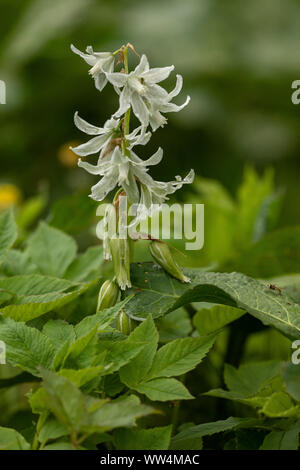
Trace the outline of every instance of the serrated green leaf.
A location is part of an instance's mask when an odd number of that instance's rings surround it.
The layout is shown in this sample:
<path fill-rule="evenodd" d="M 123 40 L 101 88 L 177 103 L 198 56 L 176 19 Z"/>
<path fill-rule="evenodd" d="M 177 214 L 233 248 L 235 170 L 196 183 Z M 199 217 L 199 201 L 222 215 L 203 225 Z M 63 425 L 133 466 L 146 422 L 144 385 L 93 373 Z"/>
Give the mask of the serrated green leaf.
<path fill-rule="evenodd" d="M 36 265 L 31 261 L 29 255 L 18 250 L 14 249 L 10 249 L 7 253 L 0 266 L 0 271 L 1 275 L 6 276 L 11 276 L 24 275 L 29 274 L 38 273 L 38 269 Z"/>
<path fill-rule="evenodd" d="M 287 393 L 281 392 L 277 392 L 272 394 L 266 402 L 263 408 L 262 407 L 262 412 L 267 416 L 273 418 L 278 418 L 295 417 L 300 418 L 300 406 L 295 404 Z"/>
<path fill-rule="evenodd" d="M 54 418 L 49 418 L 42 427 L 39 433 L 38 438 L 41 443 L 44 443 L 52 439 L 57 439 L 61 437 L 65 436 L 69 434 L 69 432 L 65 425 L 61 423 Z"/>
<path fill-rule="evenodd" d="M 65 273 L 64 277 L 72 281 L 81 282 L 86 281 L 99 276 L 100 267 L 103 260 L 102 253 L 102 246 L 94 246 L 87 249 L 85 253 L 79 255 L 70 265 Z"/>
<path fill-rule="evenodd" d="M 104 341 L 100 339 L 97 346 L 97 351 L 101 353 L 105 353 L 103 363 L 106 369 L 103 373 L 104 375 L 112 373 L 118 371 L 122 367 L 129 363 L 132 360 L 144 349 L 145 343 L 140 343 L 127 340 L 114 342 L 112 341 Z"/>
<path fill-rule="evenodd" d="M 4 427 L 0 427 L 0 450 L 27 450 L 31 449 L 29 443 L 25 440 L 23 436 L 14 429 Z"/>
<path fill-rule="evenodd" d="M 298 450 L 299 448 L 300 421 L 295 422 L 287 431 L 273 431 L 266 436 L 260 449 L 261 450 Z"/>
<path fill-rule="evenodd" d="M 32 260 L 38 267 L 41 273 L 47 275 L 59 277 L 63 277 L 65 272 L 73 260 L 75 259 L 77 248 L 75 241 L 68 235 L 55 228 L 49 226 L 42 221 L 36 231 L 32 234 L 27 242 L 27 252 Z"/>
<path fill-rule="evenodd" d="M 6 356 L 7 362 L 14 366 L 18 366 L 26 370 L 36 376 L 40 376 L 38 369 L 39 365 L 50 369 L 54 356 L 54 349 L 49 339 L 37 329 L 29 327 L 22 322 L 15 322 L 14 320 L 7 318 L 0 318 L 0 339 L 6 344 Z"/>
<path fill-rule="evenodd" d="M 158 341 L 158 332 L 150 315 L 143 323 L 133 330 L 128 339 L 129 342 L 138 343 L 145 343 L 145 345 L 140 353 L 128 364 L 120 369 L 120 375 L 121 381 L 130 387 L 132 387 L 141 382 L 146 376 L 151 367 L 152 362 L 156 352 Z"/>
<path fill-rule="evenodd" d="M 44 294 L 34 295 L 19 296 L 14 297 L 14 303 L 10 305 L 1 308 L 2 317 L 9 317 L 17 321 L 28 321 L 38 317 L 54 309 L 58 309 L 74 300 L 88 289 L 91 286 L 88 284 L 84 284 L 72 291 L 67 293 L 61 292 L 52 292 Z"/>
<path fill-rule="evenodd" d="M 245 311 L 237 308 L 225 305 L 215 305 L 210 308 L 204 308 L 200 310 L 194 315 L 193 320 L 194 325 L 200 335 L 206 335 L 214 332 L 219 330 L 230 323 L 236 320 L 246 313 Z"/>
<path fill-rule="evenodd" d="M 133 318 L 141 320 L 151 314 L 153 318 L 157 318 L 166 313 L 188 303 L 202 301 L 222 304 L 236 307 L 244 310 L 261 320 L 264 324 L 273 326 L 291 337 L 299 337 L 300 329 L 300 305 L 293 303 L 291 299 L 284 294 L 270 289 L 269 285 L 235 272 L 231 273 L 197 272 L 197 270 L 184 270 L 185 274 L 191 279 L 191 283 L 185 284 L 171 277 L 153 263 L 139 263 L 132 265 L 131 277 L 133 288 L 128 290 L 127 295 L 135 291 L 135 296 L 124 308 L 127 314 Z"/>
<path fill-rule="evenodd" d="M 173 378 L 158 378 L 143 382 L 142 382 L 132 387 L 135 390 L 146 395 L 150 400 L 157 401 L 167 401 L 192 399 L 193 397 L 181 382 Z"/>
<path fill-rule="evenodd" d="M 169 446 L 171 436 L 172 426 L 167 426 L 163 427 L 159 427 L 148 429 L 126 429 L 122 428 L 118 429 L 114 432 L 114 439 L 115 445 L 117 450 L 167 450 Z"/>
<path fill-rule="evenodd" d="M 212 435 L 218 433 L 230 430 L 241 428 L 256 427 L 260 427 L 261 423 L 259 420 L 252 418 L 242 418 L 230 417 L 229 419 L 206 423 L 190 427 L 182 431 L 176 435 L 172 438 L 171 443 L 170 449 L 174 450 L 178 450 L 185 449 L 190 439 L 191 440 L 201 438 L 208 435 Z"/>
<path fill-rule="evenodd" d="M 206 355 L 214 343 L 216 335 L 202 338 L 187 338 L 175 340 L 167 344 L 159 349 L 155 356 L 150 370 L 146 378 L 149 379 L 160 377 L 170 377 L 184 374 L 194 368 Z"/>
<path fill-rule="evenodd" d="M 178 310 L 171 312 L 158 320 L 159 340 L 162 344 L 172 340 L 182 338 L 188 336 L 192 330 L 192 326 L 191 321 L 187 312 L 182 308 L 178 309 Z"/>
<path fill-rule="evenodd" d="M 11 208 L 0 212 L 0 264 L 3 259 L 7 253 L 9 249 L 15 241 L 17 237 L 17 228 L 16 223 L 14 217 L 13 211 Z"/>
<path fill-rule="evenodd" d="M 64 291 L 74 286 L 74 284 L 68 280 L 34 274 L 28 275 L 14 276 L 4 279 L 0 279 L 0 289 L 3 289 L 17 295 L 19 297 L 38 295 L 41 295 L 55 292 L 59 293 Z"/>
<path fill-rule="evenodd" d="M 103 366 L 99 365 L 101 366 L 95 366 L 91 367 L 83 368 L 79 370 L 69 369 L 62 369 L 57 373 L 61 376 L 65 377 L 78 387 L 80 388 L 81 387 L 92 380 L 97 377 L 99 377 L 103 370 Z"/>

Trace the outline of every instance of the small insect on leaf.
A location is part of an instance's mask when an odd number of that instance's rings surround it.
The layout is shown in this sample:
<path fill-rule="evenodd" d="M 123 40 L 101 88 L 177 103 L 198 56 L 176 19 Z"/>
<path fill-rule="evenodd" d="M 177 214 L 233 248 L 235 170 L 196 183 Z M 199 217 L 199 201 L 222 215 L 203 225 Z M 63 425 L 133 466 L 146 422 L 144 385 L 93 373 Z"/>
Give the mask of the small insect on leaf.
<path fill-rule="evenodd" d="M 274 284 L 270 284 L 269 287 L 270 289 L 278 292 L 281 293 L 281 289 L 277 286 Z"/>

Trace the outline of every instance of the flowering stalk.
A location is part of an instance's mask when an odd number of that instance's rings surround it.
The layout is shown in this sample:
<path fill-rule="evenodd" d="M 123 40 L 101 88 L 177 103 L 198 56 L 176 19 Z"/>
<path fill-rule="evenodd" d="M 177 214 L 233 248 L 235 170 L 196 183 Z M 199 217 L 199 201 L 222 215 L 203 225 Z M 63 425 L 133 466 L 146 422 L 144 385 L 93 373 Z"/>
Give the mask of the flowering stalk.
<path fill-rule="evenodd" d="M 72 46 L 72 50 L 83 58 L 91 67 L 89 71 L 95 82 L 96 88 L 100 91 L 110 82 L 119 96 L 119 108 L 101 128 L 88 123 L 75 113 L 74 120 L 76 125 L 80 130 L 93 137 L 88 141 L 71 150 L 81 157 L 85 157 L 91 154 L 99 154 L 96 166 L 80 159 L 77 164 L 90 173 L 102 177 L 92 188 L 90 197 L 97 201 L 102 201 L 116 186 L 120 187 L 114 198 L 114 210 L 106 212 L 103 221 L 104 258 L 113 260 L 116 281 L 122 290 L 131 287 L 130 272 L 130 242 L 121 235 L 120 225 L 123 220 L 119 214 L 119 195 L 126 195 L 129 207 L 134 204 L 137 208 L 136 216 L 129 226 L 135 226 L 143 219 L 151 215 L 154 207 L 157 209 L 173 193 L 184 185 L 191 183 L 195 175 L 192 169 L 184 179 L 177 175 L 174 181 L 166 182 L 156 181 L 148 174 L 148 166 L 159 164 L 164 154 L 160 148 L 147 160 L 141 160 L 133 150 L 136 145 L 146 145 L 151 137 L 150 127 L 152 132 L 166 124 L 167 120 L 164 114 L 170 112 L 178 112 L 189 103 L 189 96 L 182 105 L 176 105 L 172 101 L 181 91 L 183 80 L 178 74 L 175 88 L 169 93 L 158 84 L 169 76 L 174 67 L 150 68 L 147 57 L 143 54 L 134 70 L 129 71 L 128 60 L 128 49 L 130 48 L 135 52 L 133 46 L 128 44 L 113 52 L 96 52 L 89 46 L 84 53 Z M 159 264 L 169 273 L 183 282 L 188 281 L 174 260 L 167 246 L 152 243 L 150 247 L 151 253 Z M 105 228 L 108 224 L 110 216 L 115 216 L 119 223 L 117 233 L 110 236 L 105 235 Z M 130 118 L 132 111 L 141 124 L 130 133 Z M 118 53 L 124 68 L 120 71 L 115 71 L 115 59 Z M 107 303 L 101 300 L 101 306 Z"/>

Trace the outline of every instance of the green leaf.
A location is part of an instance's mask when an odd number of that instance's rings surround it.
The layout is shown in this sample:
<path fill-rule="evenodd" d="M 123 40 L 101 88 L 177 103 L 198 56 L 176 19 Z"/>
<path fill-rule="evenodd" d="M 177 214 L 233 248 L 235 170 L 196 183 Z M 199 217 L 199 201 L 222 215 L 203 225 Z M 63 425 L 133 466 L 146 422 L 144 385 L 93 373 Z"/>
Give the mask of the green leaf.
<path fill-rule="evenodd" d="M 193 318 L 193 322 L 195 327 L 200 335 L 206 335 L 215 332 L 244 315 L 245 311 L 237 308 L 225 305 L 215 305 L 210 308 L 204 308 L 198 311 Z"/>
<path fill-rule="evenodd" d="M 135 343 L 146 343 L 146 344 L 140 353 L 128 364 L 120 369 L 120 375 L 121 381 L 131 388 L 142 381 L 147 375 L 151 367 L 152 362 L 156 352 L 158 341 L 158 333 L 151 315 L 145 321 L 136 328 L 134 330 L 130 335 L 128 341 Z"/>
<path fill-rule="evenodd" d="M 115 445 L 117 450 L 167 450 L 169 446 L 171 436 L 172 426 L 167 426 L 163 427 L 160 427 L 148 429 L 126 429 L 122 428 L 118 429 L 114 432 L 114 439 Z"/>
<path fill-rule="evenodd" d="M 121 427 L 134 426 L 136 422 L 136 419 L 154 412 L 153 408 L 142 404 L 137 396 L 133 395 L 128 395 L 130 396 L 120 398 L 107 403 L 106 403 L 97 410 L 92 413 L 89 417 L 87 429 L 90 432 L 102 432 L 111 429 Z"/>
<path fill-rule="evenodd" d="M 63 320 L 58 319 L 56 320 L 50 320 L 45 324 L 43 328 L 43 332 L 50 340 L 55 350 L 55 355 L 53 361 L 53 369 L 56 370 L 60 364 L 61 365 L 63 361 L 66 356 L 71 344 L 73 343 L 76 338 L 74 327 Z"/>
<path fill-rule="evenodd" d="M 292 400 L 287 393 L 281 392 L 274 392 L 269 398 L 266 402 L 262 410 L 263 413 L 267 416 L 273 418 L 297 417 L 300 418 L 300 405 L 296 406 Z"/>
<path fill-rule="evenodd" d="M 42 274 L 59 277 L 63 277 L 66 270 L 72 261 L 75 259 L 77 248 L 75 241 L 68 235 L 54 228 L 49 226 L 42 221 L 36 231 L 32 234 L 27 243 L 27 251 L 30 257 L 40 270 Z"/>
<path fill-rule="evenodd" d="M 114 341 L 104 341 L 100 339 L 97 346 L 97 351 L 104 354 L 103 358 L 101 362 L 105 367 L 106 371 L 102 374 L 110 374 L 118 370 L 122 367 L 129 363 L 134 358 L 139 354 L 144 347 L 145 343 L 134 342 L 128 339 L 127 340 L 114 342 Z"/>
<path fill-rule="evenodd" d="M 185 337 L 191 333 L 192 329 L 191 321 L 187 312 L 182 308 L 172 312 L 159 319 L 158 323 L 159 335 L 159 340 L 162 344 L 172 340 Z"/>
<path fill-rule="evenodd" d="M 0 212 L 0 263 L 7 253 L 9 249 L 15 241 L 17 237 L 17 228 L 12 209 L 8 209 Z"/>
<path fill-rule="evenodd" d="M 272 291 L 268 285 L 238 273 L 197 272 L 197 270 L 184 270 L 185 274 L 192 279 L 190 284 L 184 284 L 171 277 L 155 265 L 151 263 L 140 263 L 132 265 L 131 277 L 133 288 L 128 290 L 127 295 L 135 291 L 135 296 L 124 308 L 127 314 L 135 319 L 145 319 L 150 313 L 155 319 L 190 302 L 204 301 L 228 305 L 243 309 L 259 319 L 265 324 L 273 326 L 288 335 L 294 337 L 299 337 L 300 329 L 300 305 L 294 303 L 283 293 Z"/>
<path fill-rule="evenodd" d="M 86 334 L 82 336 L 78 337 L 71 343 L 64 359 L 63 363 L 65 368 L 84 368 L 92 365 L 96 351 L 97 335 L 97 326 L 96 326 Z"/>
<path fill-rule="evenodd" d="M 93 278 L 99 277 L 99 273 L 101 264 L 103 260 L 102 255 L 102 246 L 94 246 L 87 249 L 85 253 L 81 254 L 71 263 L 66 272 L 64 276 L 66 279 L 70 279 L 72 281 L 81 282 L 89 280 Z"/>
<path fill-rule="evenodd" d="M 22 322 L 16 322 L 8 318 L 0 320 L 0 338 L 6 345 L 6 356 L 8 363 L 14 366 L 18 366 L 28 371 L 34 375 L 39 376 L 40 374 L 38 370 L 39 365 L 50 369 L 54 355 L 54 349 L 49 339 L 37 329 L 29 327 Z"/>
<path fill-rule="evenodd" d="M 90 367 L 79 369 L 81 370 L 66 369 L 62 369 L 57 373 L 61 376 L 65 377 L 69 380 L 79 388 L 81 387 L 95 378 L 99 377 L 103 370 L 103 366 L 98 366 Z"/>
<path fill-rule="evenodd" d="M 175 340 L 167 344 L 159 349 L 154 358 L 151 369 L 146 378 L 149 379 L 160 377 L 170 377 L 184 374 L 198 365 L 206 355 L 214 343 L 216 336 L 209 336 L 211 337 L 197 338 L 187 338 Z"/>
<path fill-rule="evenodd" d="M 259 420 L 250 418 L 240 418 L 230 417 L 229 419 L 206 423 L 190 427 L 182 431 L 176 435 L 172 438 L 171 443 L 170 449 L 175 450 L 182 450 L 187 448 L 189 441 L 201 438 L 205 436 L 211 435 L 222 432 L 236 429 L 241 428 L 256 427 L 260 427 L 261 423 Z"/>
<path fill-rule="evenodd" d="M 266 436 L 260 449 L 261 450 L 298 450 L 299 446 L 300 421 L 295 422 L 287 431 L 273 431 Z"/>
<path fill-rule="evenodd" d="M 299 366 L 296 365 L 291 363 L 287 363 L 283 365 L 281 372 L 286 388 L 288 392 L 295 400 L 300 401 L 300 370 Z"/>
<path fill-rule="evenodd" d="M 119 312 L 126 304 L 130 299 L 126 297 L 126 299 L 109 308 L 92 315 L 87 316 L 80 322 L 75 326 L 76 335 L 79 337 L 84 335 L 96 326 L 98 327 L 98 332 L 105 330 L 112 322 L 116 317 Z"/>
<path fill-rule="evenodd" d="M 264 278 L 268 278 L 285 274 L 298 272 L 300 263 L 300 226 L 282 228 L 266 235 L 263 238 L 241 254 L 234 262 L 225 266 L 224 270 L 229 271 L 233 270 L 246 273 L 250 276 Z"/>
<path fill-rule="evenodd" d="M 44 386 L 46 391 L 46 401 L 49 408 L 56 417 L 61 422 L 70 429 L 76 431 L 80 430 L 82 423 L 85 419 L 86 413 L 86 409 L 83 395 L 77 387 L 68 379 L 46 369 L 42 369 L 41 372 L 44 382 Z"/>
<path fill-rule="evenodd" d="M 68 280 L 34 274 L 29 275 L 13 276 L 9 278 L 4 279 L 0 279 L 0 290 L 3 289 L 20 297 L 28 296 L 39 295 L 56 292 L 62 292 L 74 286 L 74 284 Z"/>
<path fill-rule="evenodd" d="M 5 307 L 1 308 L 1 312 L 4 317 L 9 317 L 17 321 L 28 321 L 38 317 L 52 310 L 61 308 L 63 306 L 69 303 L 78 297 L 90 287 L 90 284 L 83 284 L 74 290 L 66 293 L 52 292 L 44 294 L 20 296 L 14 297 L 14 303 Z"/>
<path fill-rule="evenodd" d="M 43 444 L 49 440 L 53 439 L 57 439 L 61 437 L 65 436 L 69 434 L 69 432 L 65 425 L 61 423 L 54 418 L 49 418 L 42 427 L 39 433 L 38 437 L 39 441 Z"/>
<path fill-rule="evenodd" d="M 0 450 L 27 450 L 31 449 L 29 444 L 20 433 L 13 429 L 4 427 L 0 427 Z"/>
<path fill-rule="evenodd" d="M 28 254 L 15 249 L 10 249 L 7 253 L 5 257 L 0 266 L 0 271 L 1 275 L 6 276 L 11 276 L 24 275 L 29 274 L 38 273 L 38 269 L 36 265 L 32 263 Z"/>
<path fill-rule="evenodd" d="M 153 401 L 167 401 L 192 399 L 193 397 L 185 387 L 182 383 L 175 379 L 171 378 L 158 378 L 140 383 L 132 387 L 137 391 L 144 394 Z"/>

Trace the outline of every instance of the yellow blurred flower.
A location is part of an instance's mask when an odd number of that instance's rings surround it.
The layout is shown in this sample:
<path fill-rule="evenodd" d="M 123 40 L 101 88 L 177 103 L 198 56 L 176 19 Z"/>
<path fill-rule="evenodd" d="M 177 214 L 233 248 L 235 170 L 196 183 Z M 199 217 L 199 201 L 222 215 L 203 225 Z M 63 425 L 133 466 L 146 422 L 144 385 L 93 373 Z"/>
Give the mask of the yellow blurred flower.
<path fill-rule="evenodd" d="M 0 187 L 0 209 L 4 209 L 9 207 L 20 203 L 22 198 L 21 192 L 18 187 L 12 184 L 1 184 Z"/>
<path fill-rule="evenodd" d="M 72 141 L 65 144 L 60 147 L 58 151 L 58 158 L 59 160 L 62 164 L 63 165 L 67 167 L 72 168 L 77 166 L 78 158 L 72 151 L 69 147 L 71 146 L 78 145 L 79 142 L 77 140 L 76 142 Z"/>

